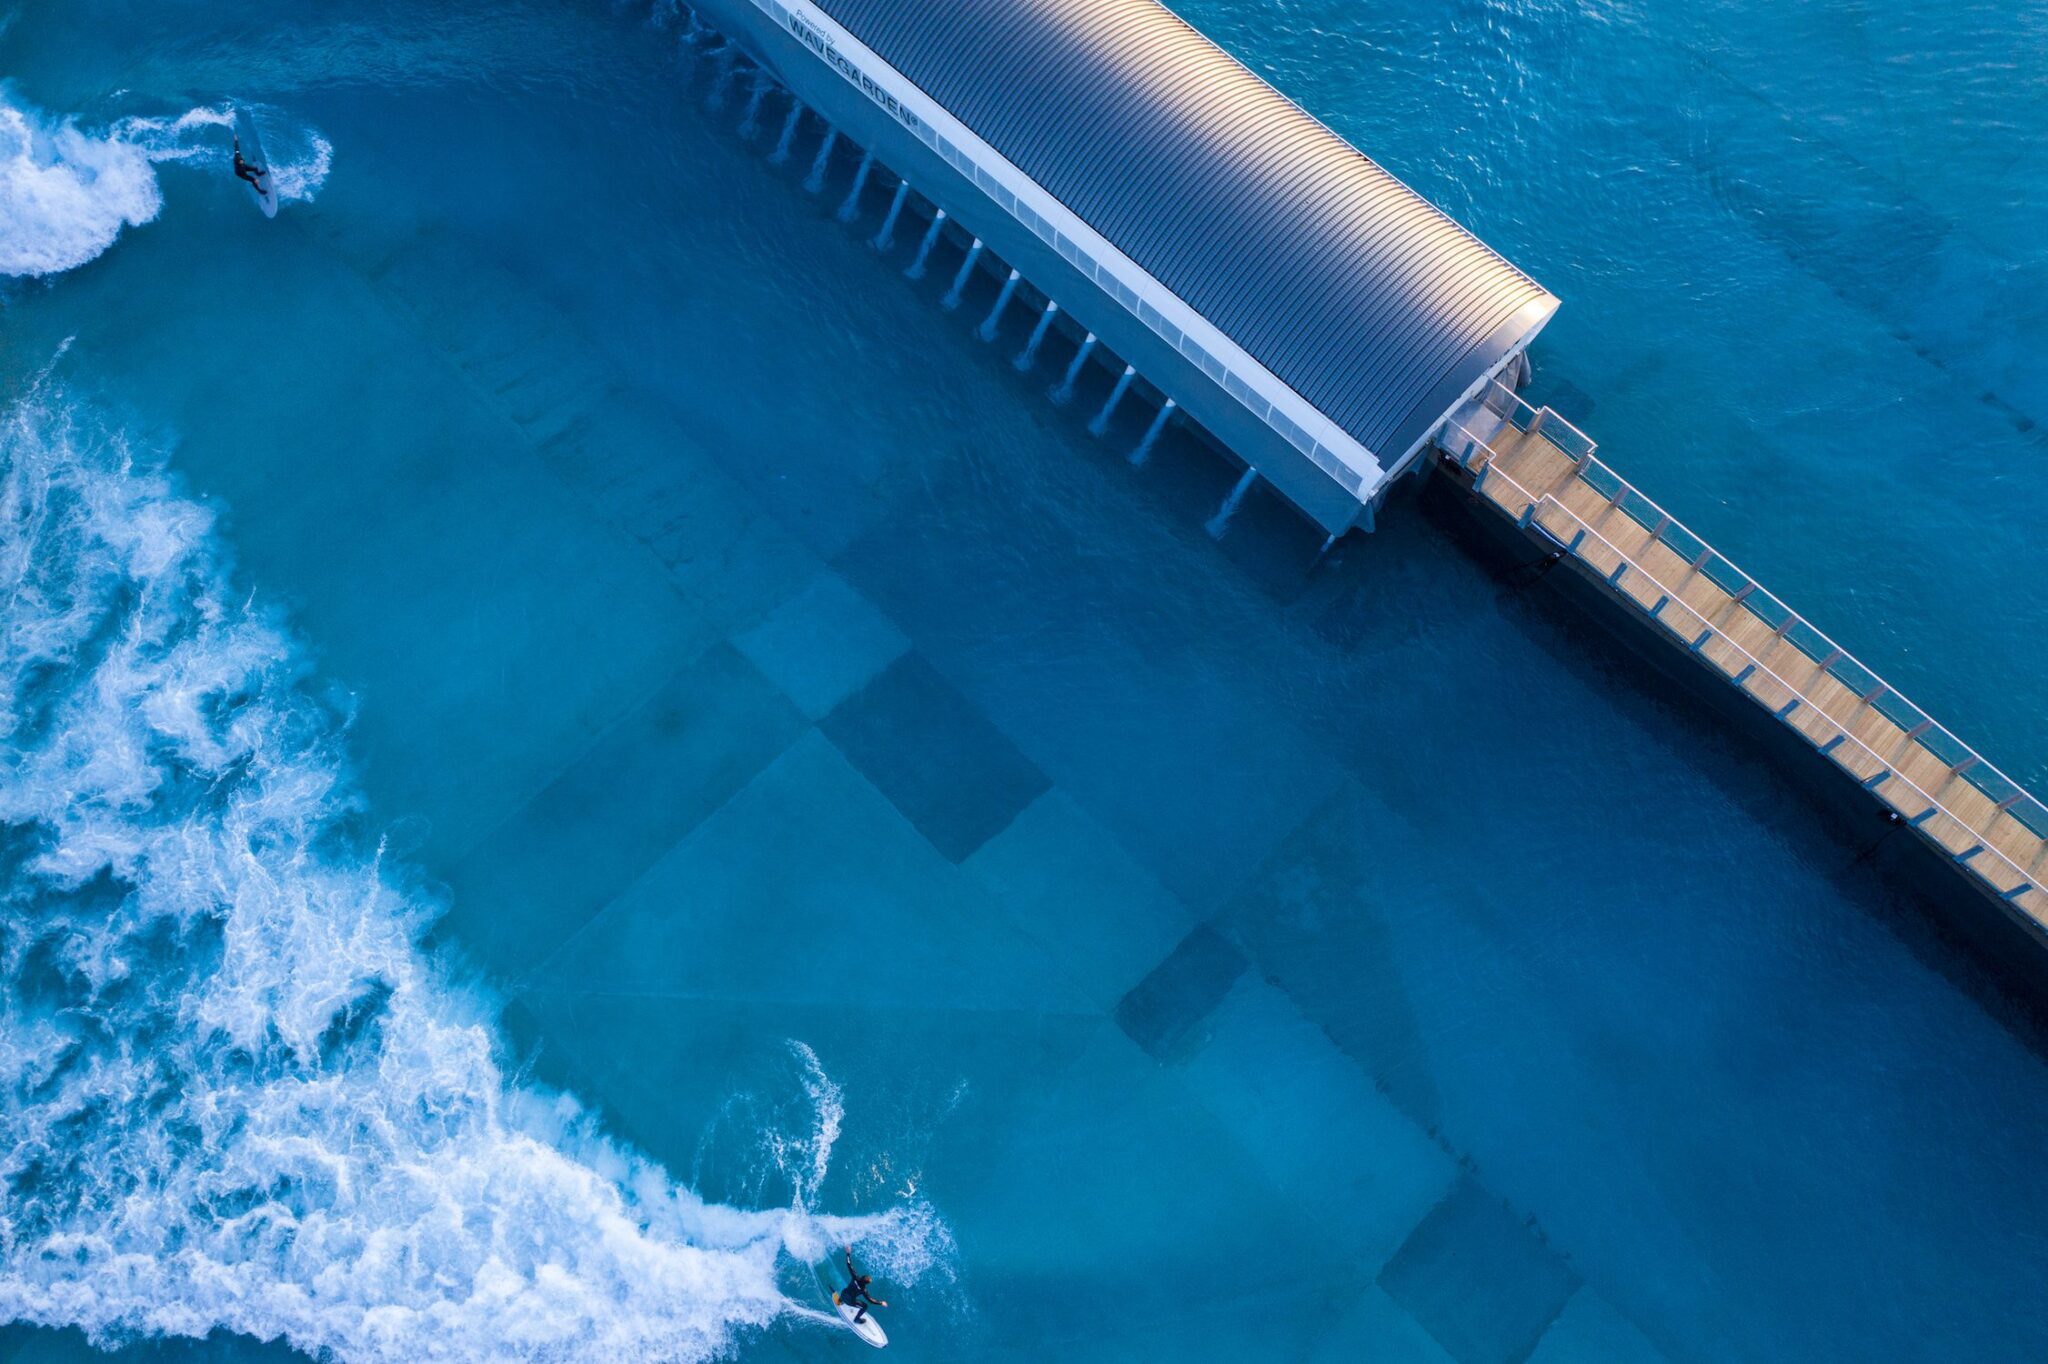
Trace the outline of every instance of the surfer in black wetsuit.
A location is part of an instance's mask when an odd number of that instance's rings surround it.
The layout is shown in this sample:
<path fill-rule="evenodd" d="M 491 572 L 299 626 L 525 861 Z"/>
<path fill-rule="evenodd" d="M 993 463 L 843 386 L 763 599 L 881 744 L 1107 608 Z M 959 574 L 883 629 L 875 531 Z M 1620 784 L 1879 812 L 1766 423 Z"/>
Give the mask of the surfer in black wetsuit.
<path fill-rule="evenodd" d="M 857 1310 L 853 1320 L 857 1323 L 865 1321 L 868 1307 L 886 1307 L 889 1303 L 874 1298 L 867 1292 L 872 1280 L 871 1276 L 858 1273 L 854 1265 L 850 1247 L 846 1247 L 845 1253 L 849 1284 L 835 1295 L 835 1300 L 839 1305 L 854 1306 Z"/>
<path fill-rule="evenodd" d="M 239 148 L 239 137 L 234 139 L 233 166 L 235 175 L 251 184 L 252 188 L 260 195 L 267 192 L 260 178 L 267 173 L 267 168 L 253 165 L 244 159 Z"/>

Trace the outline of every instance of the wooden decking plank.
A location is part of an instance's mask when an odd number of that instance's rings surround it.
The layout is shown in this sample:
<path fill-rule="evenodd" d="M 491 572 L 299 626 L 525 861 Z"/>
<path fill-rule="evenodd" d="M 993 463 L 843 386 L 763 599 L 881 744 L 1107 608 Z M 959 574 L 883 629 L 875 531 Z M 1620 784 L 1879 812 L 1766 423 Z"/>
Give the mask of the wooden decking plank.
<path fill-rule="evenodd" d="M 1717 633 L 1698 651 L 1726 676 L 1733 678 L 1751 665 L 1748 656 L 1730 643 L 1724 636 Z"/>
<path fill-rule="evenodd" d="M 1718 629 L 1739 644 L 1755 658 L 1762 662 L 1776 639 L 1767 625 L 1736 603 L 1731 612 L 1726 612 L 1716 623 Z"/>
<path fill-rule="evenodd" d="M 1828 674 L 1824 682 L 1816 691 L 1814 698 L 1817 704 L 1846 728 L 1853 730 L 1870 708 L 1863 700 Z"/>
<path fill-rule="evenodd" d="M 2043 841 L 2012 817 L 2009 812 L 1999 812 L 1986 831 L 1987 840 L 2024 869 L 2044 851 Z"/>
<path fill-rule="evenodd" d="M 1689 564 L 1681 558 L 1663 541 L 1646 532 L 1646 542 L 1639 560 L 1672 595 L 1682 595 L 1687 582 L 1694 574 Z"/>
<path fill-rule="evenodd" d="M 1779 646 L 1760 651 L 1758 655 L 1761 663 L 1803 695 L 1810 695 L 1823 676 L 1819 665 L 1798 650 L 1780 641 Z"/>
<path fill-rule="evenodd" d="M 2038 884 L 2034 888 L 2013 899 L 2011 903 L 2035 922 L 2048 928 L 2048 892 L 2044 892 Z"/>
<path fill-rule="evenodd" d="M 1842 732 L 1840 726 L 1823 712 L 1811 706 L 1801 706 L 1787 720 L 1812 743 L 1819 745 L 1832 740 Z"/>
<path fill-rule="evenodd" d="M 1481 484 L 1482 495 L 1499 507 L 1512 519 L 1519 521 L 1522 514 L 1530 504 L 1507 478 L 1484 478 Z"/>
<path fill-rule="evenodd" d="M 1638 571 L 1632 571 L 1625 575 L 1620 584 L 1621 590 L 1646 611 L 1654 609 L 1667 595 L 1661 585 L 1649 575 Z"/>
<path fill-rule="evenodd" d="M 1888 770 L 1883 763 L 1863 747 L 1853 742 L 1846 741 L 1830 750 L 1829 755 L 1834 762 L 1861 784 L 1868 782 L 1880 772 Z"/>
<path fill-rule="evenodd" d="M 1928 749 L 1790 640 L 1805 627 L 1795 624 L 1775 628 L 1684 558 L 1664 539 L 1579 475 L 1580 466 L 1540 435 L 1505 425 L 1491 440 L 1491 453 L 1477 462 L 1498 472 L 1479 481 L 1483 497 L 1514 520 L 1526 514 L 1551 537 L 1570 548 L 1585 568 L 1621 597 L 1651 614 L 1676 643 L 1698 654 L 1827 755 L 1842 771 L 1912 822 L 1917 832 L 1956 859 L 1967 873 L 2002 896 L 2026 885 L 2008 901 L 2048 929 L 2048 842 L 2025 827 Z"/>
<path fill-rule="evenodd" d="M 1689 604 L 1698 612 L 1709 619 L 1717 619 L 1728 610 L 1732 602 L 1731 596 L 1701 573 L 1694 572 L 1682 582 L 1676 585 Z"/>
<path fill-rule="evenodd" d="M 1939 790 L 1929 788 L 1943 806 L 1988 841 L 1992 829 L 1998 820 L 1994 803 L 1967 783 L 1958 779 L 1949 779 Z"/>
<path fill-rule="evenodd" d="M 1889 805 L 1910 820 L 1916 819 L 1927 811 L 1932 803 L 1911 783 L 1892 773 L 1872 789 Z"/>
<path fill-rule="evenodd" d="M 1708 627 L 1704 619 L 1681 599 L 1673 598 L 1657 613 L 1657 619 L 1680 643 L 1689 648 Z"/>
<path fill-rule="evenodd" d="M 1937 814 L 1923 823 L 1922 830 L 1952 855 L 1959 855 L 1983 843 L 1976 832 L 1946 814 Z"/>

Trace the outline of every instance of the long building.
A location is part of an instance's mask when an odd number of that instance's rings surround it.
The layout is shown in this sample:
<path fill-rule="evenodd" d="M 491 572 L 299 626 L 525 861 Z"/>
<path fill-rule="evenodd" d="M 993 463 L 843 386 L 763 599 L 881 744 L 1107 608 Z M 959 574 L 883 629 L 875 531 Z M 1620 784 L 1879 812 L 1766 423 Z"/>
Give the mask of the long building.
<path fill-rule="evenodd" d="M 1417 463 L 1450 414 L 1512 368 L 1558 306 L 1555 298 L 1460 226 L 1154 0 L 711 0 L 701 8 L 797 97 L 918 192 L 938 223 L 954 223 L 977 258 L 989 250 L 1154 388 L 1334 536 L 1370 520 L 1390 481 Z"/>
<path fill-rule="evenodd" d="M 1058 315 L 1079 325 L 1063 391 L 1093 358 L 1117 374 L 1092 427 L 1099 433 L 1141 375 L 1159 406 L 1134 459 L 1179 411 L 1247 466 L 1210 525 L 1218 535 L 1254 480 L 1267 478 L 1332 539 L 1363 526 L 1400 473 L 1432 463 L 1543 555 L 1536 569 L 1560 564 L 1696 665 L 1711 687 L 1728 686 L 1758 706 L 2001 909 L 2034 949 L 2048 944 L 2048 809 L 1611 470 L 1576 427 L 1518 398 L 1525 350 L 1558 307 L 1555 297 L 1153 0 L 698 0 L 727 39 L 728 79 L 741 52 L 792 96 L 775 154 L 786 157 L 808 112 L 824 119 L 809 184 L 820 187 L 835 149 L 850 141 L 864 150 L 842 216 L 856 212 L 879 164 L 897 181 L 877 242 L 885 245 L 914 196 L 924 228 L 912 275 L 947 241 L 951 306 L 979 268 L 1003 280 L 980 333 L 990 339 L 1026 279 L 1043 312 L 1020 359 L 1027 364 Z M 749 122 L 769 86 L 756 84 Z"/>

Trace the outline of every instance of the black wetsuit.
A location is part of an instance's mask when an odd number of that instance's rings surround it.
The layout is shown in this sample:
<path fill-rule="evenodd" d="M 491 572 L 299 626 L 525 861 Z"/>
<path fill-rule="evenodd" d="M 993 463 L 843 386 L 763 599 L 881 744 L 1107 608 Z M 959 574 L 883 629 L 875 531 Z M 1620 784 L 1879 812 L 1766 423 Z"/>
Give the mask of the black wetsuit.
<path fill-rule="evenodd" d="M 245 160 L 237 150 L 234 155 L 234 172 L 237 177 L 246 180 L 259 193 L 265 192 L 260 179 L 266 172 L 265 168 L 254 166 Z"/>
<path fill-rule="evenodd" d="M 848 1285 L 839 1292 L 837 1299 L 840 1304 L 857 1308 L 855 1322 L 865 1321 L 866 1309 L 871 1306 L 878 1307 L 884 1305 L 872 1297 L 862 1284 L 849 1254 L 847 1262 L 850 1279 Z"/>

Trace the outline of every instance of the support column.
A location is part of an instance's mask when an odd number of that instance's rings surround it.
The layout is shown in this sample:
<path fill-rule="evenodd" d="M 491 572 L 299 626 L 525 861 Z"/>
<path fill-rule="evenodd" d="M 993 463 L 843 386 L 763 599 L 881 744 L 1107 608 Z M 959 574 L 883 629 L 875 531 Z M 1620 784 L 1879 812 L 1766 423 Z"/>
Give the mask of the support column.
<path fill-rule="evenodd" d="M 947 293 L 942 300 L 942 306 L 949 310 L 957 308 L 961 301 L 962 293 L 984 249 L 984 243 L 977 237 L 973 241 Z"/>
<path fill-rule="evenodd" d="M 787 162 L 791 152 L 793 140 L 805 109 L 801 102 L 793 96 L 791 106 L 775 147 L 769 159 L 772 164 L 782 164 Z"/>
<path fill-rule="evenodd" d="M 1067 369 L 1061 382 L 1055 389 L 1052 396 L 1055 402 L 1063 404 L 1071 400 L 1076 382 L 1087 360 L 1099 342 L 1094 333 L 1088 332 Z"/>
<path fill-rule="evenodd" d="M 738 131 L 741 138 L 751 138 L 758 130 L 758 116 L 766 94 L 773 83 L 766 73 L 757 70 L 751 88 L 748 102 Z"/>
<path fill-rule="evenodd" d="M 1145 464 L 1156 441 L 1176 411 L 1178 406 L 1174 399 L 1168 398 L 1163 403 L 1138 444 L 1130 454 L 1129 461 L 1132 466 L 1141 467 Z"/>
<path fill-rule="evenodd" d="M 990 312 L 977 333 L 983 342 L 990 342 L 995 339 L 1000 318 L 1014 294 L 1020 279 L 1020 271 L 1012 268 Z"/>
<path fill-rule="evenodd" d="M 1012 362 L 1019 372 L 1027 372 L 1034 365 L 1037 352 L 1059 311 L 1058 303 L 1048 300 L 1045 309 L 1033 330 L 1025 347 Z"/>
<path fill-rule="evenodd" d="M 942 208 L 936 210 L 927 232 L 923 238 L 912 263 L 905 273 L 911 279 L 923 278 L 928 257 L 939 238 L 943 225 L 947 219 L 946 211 Z"/>
<path fill-rule="evenodd" d="M 851 222 L 857 214 L 859 201 L 872 170 L 873 156 L 871 152 L 864 151 L 851 187 L 837 214 L 838 219 L 843 222 Z"/>
<path fill-rule="evenodd" d="M 822 188 L 832 152 L 835 148 L 838 137 L 836 127 L 829 126 L 803 186 L 807 192 L 816 193 Z"/>
<path fill-rule="evenodd" d="M 1100 411 L 1090 423 L 1088 429 L 1092 435 L 1099 437 L 1105 433 L 1109 422 L 1118 405 L 1128 390 L 1135 376 L 1135 367 L 1127 364 Z"/>
<path fill-rule="evenodd" d="M 1226 531 L 1230 520 L 1258 478 L 1257 471 L 1248 466 L 1219 509 L 1205 525 L 1205 529 L 1212 538 L 1220 540 Z"/>
<path fill-rule="evenodd" d="M 908 180 L 902 180 L 899 184 L 878 234 L 871 243 L 877 251 L 887 251 L 893 243 L 893 232 L 910 190 Z"/>

